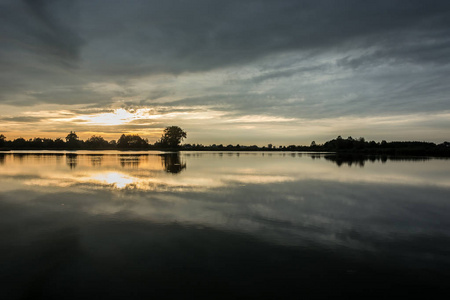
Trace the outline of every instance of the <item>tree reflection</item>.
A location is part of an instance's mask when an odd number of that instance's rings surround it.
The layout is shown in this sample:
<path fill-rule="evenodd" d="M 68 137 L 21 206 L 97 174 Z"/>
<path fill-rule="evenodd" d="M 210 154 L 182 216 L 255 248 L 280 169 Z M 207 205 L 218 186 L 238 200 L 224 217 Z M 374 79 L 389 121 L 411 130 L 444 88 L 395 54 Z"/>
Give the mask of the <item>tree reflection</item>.
<path fill-rule="evenodd" d="M 66 154 L 66 164 L 71 168 L 69 169 L 73 169 L 77 166 L 78 162 L 78 155 L 76 154 L 70 153 L 72 154 Z"/>
<path fill-rule="evenodd" d="M 0 165 L 3 165 L 5 162 L 5 154 L 1 153 L 0 154 Z"/>
<path fill-rule="evenodd" d="M 102 163 L 103 157 L 103 155 L 90 155 L 91 165 L 94 167 L 100 167 Z"/>
<path fill-rule="evenodd" d="M 140 163 L 141 157 L 143 155 L 120 155 L 119 157 L 119 161 L 122 168 L 138 168 Z"/>
<path fill-rule="evenodd" d="M 345 164 L 349 166 L 354 166 L 364 167 L 366 162 L 369 161 L 373 163 L 378 162 L 385 163 L 389 160 L 390 161 L 426 161 L 432 159 L 428 157 L 401 157 L 397 156 L 375 155 L 365 155 L 343 154 L 334 154 L 332 155 L 327 155 L 323 156 L 324 159 L 331 162 L 336 163 L 339 167 Z M 320 158 L 320 156 L 312 155 L 311 158 Z"/>
<path fill-rule="evenodd" d="M 180 173 L 182 170 L 186 168 L 186 163 L 182 162 L 181 163 L 180 157 L 178 153 L 171 153 L 169 154 L 162 154 L 161 157 L 162 163 L 166 171 L 166 172 L 174 174 Z"/>
<path fill-rule="evenodd" d="M 29 154 L 23 153 L 15 153 L 13 154 L 13 158 L 16 162 L 16 160 L 20 162 L 21 164 L 23 161 L 24 157 L 28 155 Z"/>

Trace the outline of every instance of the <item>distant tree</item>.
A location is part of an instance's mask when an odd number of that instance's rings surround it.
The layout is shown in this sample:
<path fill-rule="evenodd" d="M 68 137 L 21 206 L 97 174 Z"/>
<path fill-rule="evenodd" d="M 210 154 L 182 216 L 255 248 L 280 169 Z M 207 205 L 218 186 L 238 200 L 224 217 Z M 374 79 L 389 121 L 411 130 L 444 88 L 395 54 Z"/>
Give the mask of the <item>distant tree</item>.
<path fill-rule="evenodd" d="M 29 143 L 29 144 L 32 148 L 36 148 L 39 149 L 44 148 L 44 140 L 38 137 L 31 140 L 30 138 Z"/>
<path fill-rule="evenodd" d="M 122 134 L 117 143 L 117 147 L 121 149 L 142 149 L 148 147 L 148 142 L 137 135 L 128 135 Z"/>
<path fill-rule="evenodd" d="M 116 140 L 111 140 L 110 142 L 109 140 L 109 145 L 114 148 L 118 145 L 117 144 Z"/>
<path fill-rule="evenodd" d="M 109 144 L 108 143 L 103 137 L 94 135 L 84 142 L 88 148 L 95 149 L 107 148 Z"/>
<path fill-rule="evenodd" d="M 180 127 L 176 126 L 169 126 L 171 127 L 166 127 L 162 136 L 159 142 L 160 145 L 164 147 L 174 148 L 178 148 L 182 140 L 187 137 L 187 136 L 186 132 L 181 129 Z"/>
<path fill-rule="evenodd" d="M 77 135 L 75 132 L 70 131 L 70 132 L 66 137 L 66 146 L 73 149 L 76 148 L 78 148 L 80 145 L 81 144 Z"/>
<path fill-rule="evenodd" d="M 66 136 L 65 140 L 66 138 L 66 143 L 72 142 L 74 141 L 78 141 L 79 139 L 79 138 L 75 132 L 70 131 L 70 133 Z"/>
<path fill-rule="evenodd" d="M 5 145 L 6 137 L 2 134 L 0 134 L 0 147 L 4 146 Z"/>
<path fill-rule="evenodd" d="M 21 138 L 16 138 L 12 143 L 13 148 L 18 149 L 23 149 L 26 145 L 26 141 L 25 139 L 20 137 Z"/>
<path fill-rule="evenodd" d="M 53 139 L 47 138 L 43 138 L 42 140 L 41 147 L 44 149 L 51 149 L 55 148 L 55 141 Z"/>
<path fill-rule="evenodd" d="M 316 147 L 317 146 L 315 141 L 312 141 L 310 145 L 310 147 Z"/>
<path fill-rule="evenodd" d="M 63 138 L 57 138 L 54 142 L 54 147 L 57 149 L 63 149 L 65 146 L 65 144 L 63 140 L 61 139 Z"/>

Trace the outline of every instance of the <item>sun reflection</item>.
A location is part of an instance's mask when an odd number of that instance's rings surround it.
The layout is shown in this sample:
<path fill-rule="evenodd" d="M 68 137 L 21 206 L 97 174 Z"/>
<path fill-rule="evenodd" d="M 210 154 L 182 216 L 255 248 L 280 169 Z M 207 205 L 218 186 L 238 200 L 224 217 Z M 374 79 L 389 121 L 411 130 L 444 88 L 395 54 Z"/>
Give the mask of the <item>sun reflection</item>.
<path fill-rule="evenodd" d="M 101 183 L 105 183 L 109 185 L 112 185 L 119 189 L 122 189 L 131 184 L 135 181 L 135 179 L 125 174 L 116 172 L 109 172 L 107 173 L 103 173 L 97 174 L 91 177 L 92 181 L 96 181 Z"/>

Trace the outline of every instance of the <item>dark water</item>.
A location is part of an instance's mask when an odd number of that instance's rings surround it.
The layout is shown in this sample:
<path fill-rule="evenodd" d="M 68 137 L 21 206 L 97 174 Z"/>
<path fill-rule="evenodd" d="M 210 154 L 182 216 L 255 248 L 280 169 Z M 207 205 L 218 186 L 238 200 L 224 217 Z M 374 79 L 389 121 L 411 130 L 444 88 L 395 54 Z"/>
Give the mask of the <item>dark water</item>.
<path fill-rule="evenodd" d="M 448 293 L 450 279 L 450 160 L 430 159 L 348 158 L 328 154 L 274 153 L 200 153 L 162 154 L 154 152 L 20 152 L 0 154 L 0 299 L 103 299 L 196 298 L 206 296 L 212 299 L 257 298 L 285 299 L 351 297 L 393 297 L 418 295 L 433 299 L 440 292 Z"/>

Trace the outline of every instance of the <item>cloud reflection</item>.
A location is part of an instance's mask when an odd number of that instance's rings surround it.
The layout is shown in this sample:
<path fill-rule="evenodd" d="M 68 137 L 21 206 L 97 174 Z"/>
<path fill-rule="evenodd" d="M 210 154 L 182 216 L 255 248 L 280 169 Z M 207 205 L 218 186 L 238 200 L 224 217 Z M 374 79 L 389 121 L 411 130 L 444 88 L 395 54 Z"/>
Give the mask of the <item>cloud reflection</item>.
<path fill-rule="evenodd" d="M 217 231 L 250 236 L 275 244 L 302 247 L 318 247 L 327 251 L 339 249 L 369 253 L 384 251 L 400 240 L 413 243 L 425 233 L 434 238 L 447 234 L 449 204 L 446 200 L 449 190 L 448 160 L 410 161 L 388 161 L 384 164 L 378 161 L 366 164 L 364 168 L 340 166 L 319 156 L 313 159 L 307 155 L 285 155 L 279 152 L 264 156 L 260 153 L 244 153 L 222 156 L 211 153 L 183 153 L 177 158 L 158 154 L 118 153 L 103 156 L 101 165 L 92 166 L 92 154 L 77 155 L 78 166 L 72 170 L 59 156 L 43 155 L 20 155 L 21 159 L 14 159 L 14 155 L 5 155 L 4 163 L 0 167 L 0 181 L 1 197 L 17 204 L 53 211 L 55 207 L 84 218 L 103 219 L 123 222 L 139 222 L 164 226 L 178 224 L 185 228 L 211 228 Z M 121 167 L 120 156 L 138 157 L 140 162 L 137 168 Z M 186 165 L 180 173 L 170 173 L 164 165 L 169 161 Z M 417 258 L 420 253 L 411 250 L 411 257 Z"/>
<path fill-rule="evenodd" d="M 98 153 L 80 152 L 82 154 L 70 153 L 54 155 L 46 153 L 29 155 L 25 153 L 5 154 L 1 162 L 0 175 L 5 183 L 4 188 L 9 189 L 7 182 L 18 178 L 22 179 L 19 183 L 29 186 L 62 188 L 82 186 L 86 189 L 100 189 L 154 191 L 198 191 L 198 192 L 242 185 L 259 185 L 288 182 L 300 182 L 309 180 L 326 182 L 401 185 L 411 186 L 420 185 L 427 185 L 445 188 L 450 187 L 450 180 L 441 175 L 445 168 L 442 160 L 429 160 L 426 165 L 430 168 L 424 168 L 423 160 L 404 164 L 399 161 L 371 160 L 366 162 L 364 169 L 351 165 L 338 167 L 328 154 L 323 156 L 315 154 L 311 156 L 285 155 L 285 153 L 271 153 L 265 157 L 264 153 L 230 153 L 226 156 L 217 156 L 213 153 L 202 153 L 164 154 L 122 153 L 103 155 Z M 389 165 L 401 167 L 401 169 L 390 168 Z M 64 156 L 66 164 L 60 164 Z M 341 169 L 337 173 L 336 168 Z"/>

